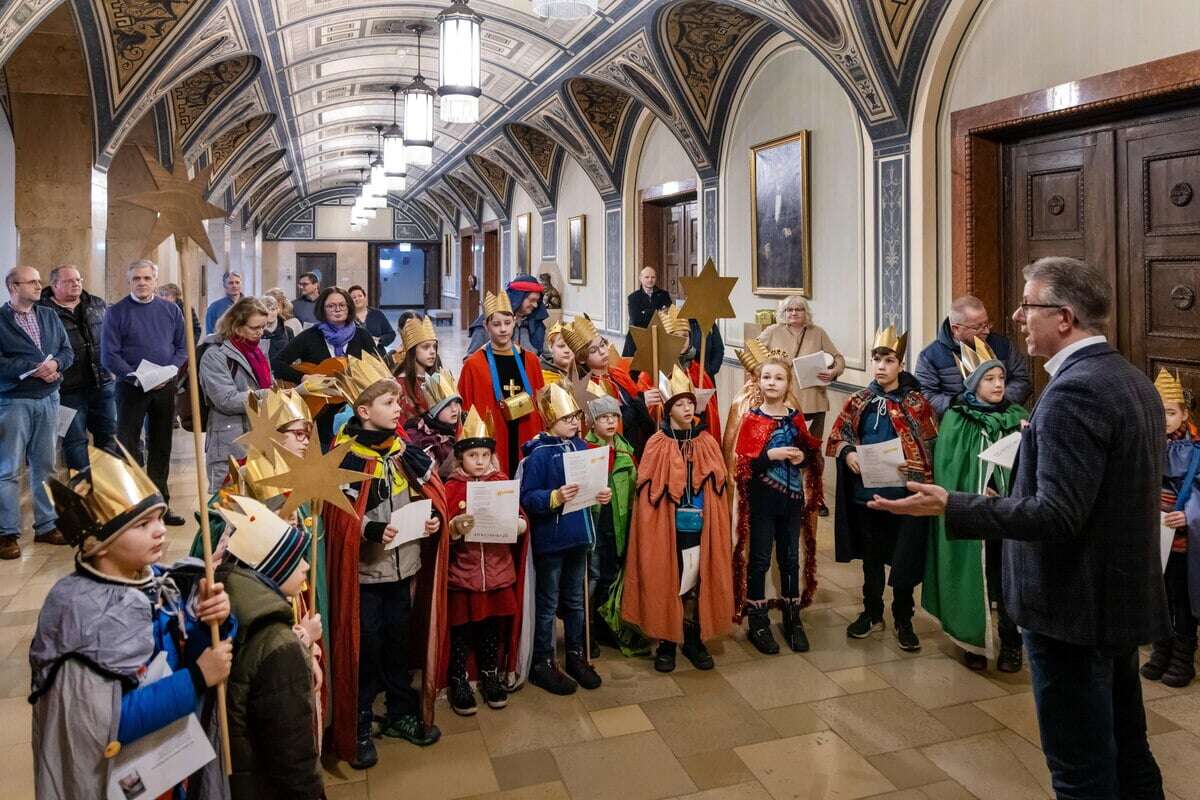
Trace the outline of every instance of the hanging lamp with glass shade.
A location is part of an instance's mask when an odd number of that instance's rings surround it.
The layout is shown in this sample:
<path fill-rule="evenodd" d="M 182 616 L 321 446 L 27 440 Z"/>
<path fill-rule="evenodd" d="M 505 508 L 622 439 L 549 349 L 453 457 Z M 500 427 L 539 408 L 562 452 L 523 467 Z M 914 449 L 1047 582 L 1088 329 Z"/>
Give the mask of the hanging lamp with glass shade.
<path fill-rule="evenodd" d="M 481 95 L 481 79 L 480 70 L 482 17 L 468 7 L 466 0 L 453 0 L 452 5 L 437 16 L 440 36 L 439 63 L 439 86 L 436 93 L 440 99 L 440 117 L 443 122 L 465 124 L 476 123 L 479 119 L 479 99 Z"/>
<path fill-rule="evenodd" d="M 397 120 L 397 110 L 398 96 L 402 87 L 395 85 L 389 87 L 393 97 L 393 124 L 382 131 L 382 143 L 383 159 L 387 181 L 387 189 L 392 192 L 400 192 L 406 189 L 407 163 L 403 134 Z"/>
<path fill-rule="evenodd" d="M 405 113 L 405 150 L 408 164 L 419 166 L 429 166 L 432 162 L 433 138 L 433 105 L 434 91 L 425 81 L 421 73 L 421 35 L 428 30 L 429 26 L 422 23 L 408 25 L 408 29 L 417 35 L 417 70 L 412 82 L 404 89 Z"/>
<path fill-rule="evenodd" d="M 595 14 L 598 8 L 598 0 L 532 0 L 532 10 L 535 15 L 548 19 L 569 20 L 578 19 Z"/>

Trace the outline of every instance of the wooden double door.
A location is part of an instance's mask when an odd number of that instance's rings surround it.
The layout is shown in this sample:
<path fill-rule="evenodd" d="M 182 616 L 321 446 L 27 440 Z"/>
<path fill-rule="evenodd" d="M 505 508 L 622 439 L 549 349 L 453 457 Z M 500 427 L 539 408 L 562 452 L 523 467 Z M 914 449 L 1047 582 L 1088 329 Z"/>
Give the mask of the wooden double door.
<path fill-rule="evenodd" d="M 1008 315 L 1021 302 L 1023 266 L 1043 256 L 1070 256 L 1104 269 L 1114 290 L 1114 307 L 1107 334 L 1110 341 L 1133 363 L 1153 377 L 1161 366 L 1178 373 L 1184 384 L 1200 395 L 1200 234 L 1200 108 L 1190 108 L 1021 140 L 1005 146 L 1005 264 L 1001 287 Z M 1047 377 L 1038 359 L 1033 370 L 1036 391 L 1041 389 Z M 1024 347 L 1016 325 L 1006 317 L 1006 331 Z"/>

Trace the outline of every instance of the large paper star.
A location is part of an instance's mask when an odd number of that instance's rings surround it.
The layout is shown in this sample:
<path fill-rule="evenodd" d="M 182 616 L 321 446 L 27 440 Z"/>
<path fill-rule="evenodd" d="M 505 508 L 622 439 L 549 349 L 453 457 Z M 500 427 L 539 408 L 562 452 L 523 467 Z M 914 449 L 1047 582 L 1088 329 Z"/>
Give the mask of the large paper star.
<path fill-rule="evenodd" d="M 323 454 L 318 446 L 310 446 L 302 457 L 282 448 L 277 451 L 287 465 L 287 472 L 261 480 L 262 485 L 290 489 L 290 496 L 278 514 L 287 520 L 303 503 L 311 501 L 315 504 L 328 501 L 352 516 L 356 513 L 340 487 L 346 484 L 360 482 L 371 475 L 351 470 L 343 469 L 339 466 L 353 443 L 348 441 Z"/>
<path fill-rule="evenodd" d="M 265 400 L 258 402 L 252 412 L 248 412 L 249 430 L 234 441 L 246 448 L 248 457 L 254 454 L 250 450 L 254 450 L 268 458 L 273 458 L 276 447 L 279 443 L 278 422 L 278 413 L 271 413 Z"/>
<path fill-rule="evenodd" d="M 736 315 L 729 298 L 738 277 L 722 277 L 718 274 L 714 261 L 709 258 L 698 276 L 679 278 L 685 298 L 678 316 L 696 321 L 701 331 L 708 332 L 717 319 L 732 318 Z"/>
<path fill-rule="evenodd" d="M 205 198 L 211 167 L 196 168 L 194 178 L 188 179 L 186 164 L 182 155 L 177 153 L 173 160 L 173 169 L 168 172 L 148 150 L 139 148 L 157 189 L 117 198 L 122 201 L 156 212 L 157 218 L 147 238 L 146 254 L 152 253 L 162 241 L 173 235 L 178 249 L 189 238 L 214 261 L 218 260 L 203 224 L 205 219 L 224 218 L 228 215 L 223 208 L 208 202 Z"/>
<path fill-rule="evenodd" d="M 676 364 L 680 355 L 688 345 L 690 338 L 686 335 L 676 335 L 668 333 L 663 327 L 659 315 L 655 314 L 651 319 L 650 325 L 644 328 L 632 326 L 628 329 L 636 347 L 636 352 L 631 364 L 631 369 L 649 373 L 656 376 L 661 372 L 669 375 Z M 657 363 L 654 364 L 652 330 L 657 334 Z"/>

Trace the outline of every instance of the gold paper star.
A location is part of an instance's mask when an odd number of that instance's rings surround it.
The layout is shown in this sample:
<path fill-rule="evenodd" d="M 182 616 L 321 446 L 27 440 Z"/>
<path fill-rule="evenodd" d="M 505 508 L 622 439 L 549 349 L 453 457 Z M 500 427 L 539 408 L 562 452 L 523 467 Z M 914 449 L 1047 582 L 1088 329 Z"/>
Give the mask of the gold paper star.
<path fill-rule="evenodd" d="M 631 364 L 631 369 L 656 375 L 661 372 L 669 375 L 676 364 L 680 355 L 689 344 L 689 337 L 685 335 L 674 335 L 666 332 L 658 315 L 652 315 L 650 325 L 644 328 L 632 326 L 628 329 L 636 347 L 636 352 Z M 657 349 L 658 363 L 654 364 L 652 331 L 657 331 Z"/>
<path fill-rule="evenodd" d="M 356 512 L 340 488 L 345 484 L 360 482 L 371 475 L 341 468 L 340 464 L 353 443 L 348 441 L 322 454 L 318 446 L 310 446 L 302 457 L 282 448 L 277 451 L 287 465 L 287 472 L 261 480 L 259 484 L 291 489 L 290 496 L 278 514 L 286 519 L 305 502 L 313 501 L 314 505 L 323 501 L 329 502 L 351 515 Z"/>
<path fill-rule="evenodd" d="M 268 410 L 268 405 L 265 400 L 254 404 L 253 410 L 248 409 L 249 430 L 234 441 L 246 449 L 248 457 L 252 455 L 252 449 L 269 458 L 273 456 L 276 446 L 280 444 L 278 429 L 278 413 L 273 414 Z"/>
<path fill-rule="evenodd" d="M 718 274 L 714 261 L 709 258 L 698 276 L 680 278 L 685 300 L 679 312 L 680 317 L 695 320 L 703 332 L 707 333 L 717 319 L 732 318 L 736 315 L 729 298 L 738 277 L 722 277 Z"/>
<path fill-rule="evenodd" d="M 172 170 L 168 172 L 148 150 L 139 148 L 156 186 L 156 191 L 142 192 L 120 198 L 119 200 L 156 212 L 157 218 L 147 238 L 146 254 L 152 253 L 163 240 L 174 235 L 178 249 L 189 238 L 213 260 L 218 260 L 203 224 L 205 219 L 224 218 L 228 215 L 223 208 L 208 202 L 205 198 L 211 167 L 196 168 L 194 178 L 187 177 L 187 167 L 182 154 L 175 153 Z"/>

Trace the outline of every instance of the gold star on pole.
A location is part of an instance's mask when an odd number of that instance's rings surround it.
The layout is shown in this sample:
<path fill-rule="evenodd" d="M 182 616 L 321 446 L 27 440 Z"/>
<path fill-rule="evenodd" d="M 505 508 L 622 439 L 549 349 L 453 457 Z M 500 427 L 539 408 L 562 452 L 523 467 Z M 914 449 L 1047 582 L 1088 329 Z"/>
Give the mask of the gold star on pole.
<path fill-rule="evenodd" d="M 690 338 L 686 335 L 676 335 L 668 333 L 663 327 L 659 315 L 655 314 L 651 319 L 650 325 L 644 328 L 632 326 L 628 329 L 636 347 L 636 352 L 630 366 L 632 370 L 648 372 L 655 377 L 661 372 L 670 375 L 680 355 L 688 345 Z"/>
<path fill-rule="evenodd" d="M 146 253 L 154 251 L 163 240 L 174 235 L 177 248 L 182 249 L 183 242 L 190 239 L 214 261 L 218 260 L 203 224 L 206 219 L 224 218 L 228 215 L 224 209 L 207 201 L 205 198 L 211 167 L 196 168 L 194 178 L 188 179 L 186 162 L 181 154 L 175 153 L 172 171 L 167 171 L 149 151 L 139 148 L 157 189 L 118 198 L 120 200 L 156 212 L 157 218 L 147 238 Z"/>
<path fill-rule="evenodd" d="M 272 457 L 279 442 L 278 424 L 278 408 L 275 414 L 269 410 L 267 402 L 263 401 L 255 403 L 253 409 L 248 409 L 247 414 L 249 425 L 249 430 L 234 441 L 243 446 L 247 451 L 248 456 L 252 456 L 251 449 L 268 458 Z"/>
<path fill-rule="evenodd" d="M 685 298 L 678 316 L 695 320 L 703 332 L 709 331 L 717 319 L 732 318 L 736 315 L 729 298 L 738 277 L 722 277 L 718 274 L 714 261 L 709 258 L 698 276 L 679 278 Z"/>
<path fill-rule="evenodd" d="M 281 448 L 277 451 L 286 463 L 287 472 L 261 480 L 259 484 L 290 489 L 290 496 L 278 514 L 286 519 L 304 503 L 311 501 L 316 505 L 326 500 L 351 515 L 356 513 L 340 487 L 346 484 L 360 482 L 371 475 L 341 468 L 340 463 L 353 444 L 348 441 L 323 454 L 318 446 L 310 446 L 303 456 L 298 456 L 288 450 Z"/>

